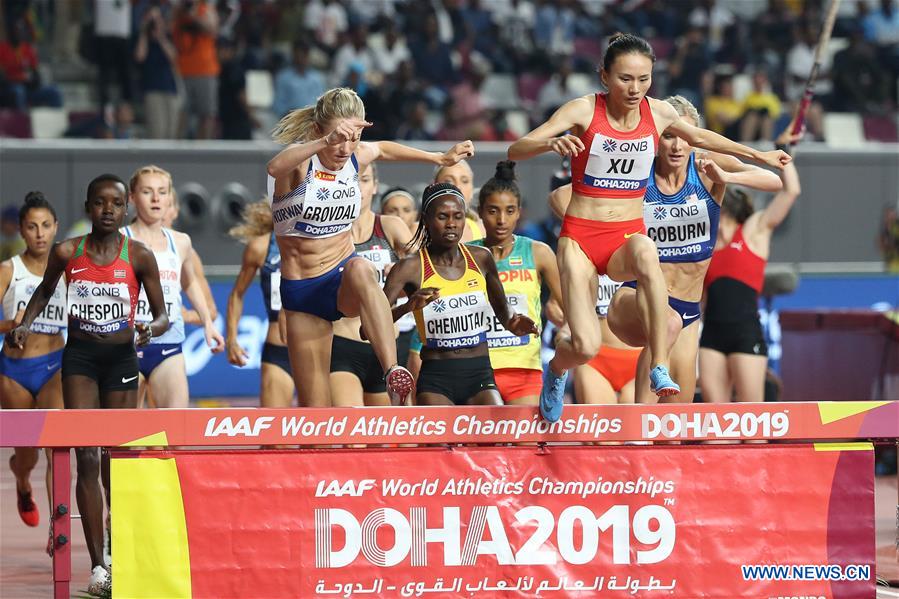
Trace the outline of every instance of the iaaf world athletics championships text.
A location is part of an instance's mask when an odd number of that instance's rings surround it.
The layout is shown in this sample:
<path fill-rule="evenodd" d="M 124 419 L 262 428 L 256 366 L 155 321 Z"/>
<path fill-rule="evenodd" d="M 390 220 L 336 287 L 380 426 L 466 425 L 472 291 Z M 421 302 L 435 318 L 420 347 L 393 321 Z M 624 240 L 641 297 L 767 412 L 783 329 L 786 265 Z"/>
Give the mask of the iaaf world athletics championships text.
<path fill-rule="evenodd" d="M 407 436 L 413 437 L 426 436 L 440 437 L 447 434 L 449 426 L 453 435 L 480 436 L 499 436 L 517 439 L 530 435 L 563 434 L 591 435 L 597 439 L 608 433 L 619 433 L 622 428 L 622 419 L 580 415 L 575 418 L 564 418 L 552 424 L 548 423 L 536 414 L 529 419 L 481 419 L 473 415 L 459 415 L 450 422 L 440 419 L 430 420 L 421 415 L 408 419 L 396 416 L 388 418 L 383 416 L 354 418 L 353 426 L 349 428 L 349 417 L 329 417 L 323 420 L 311 419 L 305 416 L 280 417 L 282 437 L 340 437 L 346 435 L 358 438 L 362 437 Z M 219 419 L 213 417 L 208 420 L 205 429 L 205 437 L 258 437 L 263 430 L 272 429 L 276 417 L 272 416 L 234 418 L 227 417 Z"/>

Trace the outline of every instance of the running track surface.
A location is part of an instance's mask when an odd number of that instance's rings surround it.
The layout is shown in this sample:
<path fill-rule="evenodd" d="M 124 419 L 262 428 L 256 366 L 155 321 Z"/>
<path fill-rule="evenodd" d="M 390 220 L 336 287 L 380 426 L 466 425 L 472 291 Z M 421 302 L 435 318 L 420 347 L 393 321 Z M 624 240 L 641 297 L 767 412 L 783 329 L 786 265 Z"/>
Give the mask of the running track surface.
<path fill-rule="evenodd" d="M 41 524 L 35 528 L 26 527 L 19 518 L 16 507 L 14 478 L 7 465 L 12 449 L 0 449 L 0 599 L 48 598 L 52 596 L 51 560 L 44 552 L 48 531 L 46 498 L 43 483 L 47 461 L 42 457 L 31 478 L 41 515 Z M 893 581 L 895 587 L 899 578 L 899 565 L 894 544 L 896 536 L 897 477 L 877 477 L 876 486 L 877 574 L 882 578 Z M 87 586 L 90 565 L 80 521 L 72 520 L 73 551 L 71 591 L 77 597 Z M 886 590 L 880 597 L 899 597 Z M 75 485 L 74 454 L 72 460 L 72 481 Z"/>

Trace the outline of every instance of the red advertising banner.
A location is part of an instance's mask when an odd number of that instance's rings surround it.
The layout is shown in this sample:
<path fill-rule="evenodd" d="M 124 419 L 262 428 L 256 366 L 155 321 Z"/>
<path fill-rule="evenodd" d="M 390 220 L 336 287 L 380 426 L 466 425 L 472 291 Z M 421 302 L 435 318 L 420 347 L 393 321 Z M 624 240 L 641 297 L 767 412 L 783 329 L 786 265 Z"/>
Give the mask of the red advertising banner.
<path fill-rule="evenodd" d="M 842 402 L 618 405 L 567 405 L 560 421 L 550 424 L 541 418 L 536 407 L 513 406 L 256 409 L 116 410 L 0 410 L 0 447 L 153 446 L 233 446 L 412 443 L 421 444 L 462 443 L 652 441 L 729 440 L 810 440 L 899 438 L 899 402 Z"/>
<path fill-rule="evenodd" d="M 450 449 L 413 449 L 146 453 L 115 453 L 113 463 L 113 563 L 116 595 L 183 597 L 556 597 L 772 598 L 797 596 L 834 599 L 869 599 L 874 595 L 873 450 L 869 444 L 819 445 L 726 445 L 651 447 L 466 447 Z"/>

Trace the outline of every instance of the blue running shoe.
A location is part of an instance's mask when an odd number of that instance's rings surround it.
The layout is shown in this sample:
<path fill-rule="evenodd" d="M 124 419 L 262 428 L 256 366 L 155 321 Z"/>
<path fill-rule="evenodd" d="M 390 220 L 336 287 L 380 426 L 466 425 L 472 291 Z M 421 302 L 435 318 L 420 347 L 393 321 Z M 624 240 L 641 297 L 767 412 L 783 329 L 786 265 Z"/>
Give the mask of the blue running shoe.
<path fill-rule="evenodd" d="M 568 373 L 567 371 L 560 376 L 555 375 L 548 367 L 547 369 L 544 378 L 540 396 L 539 406 L 540 412 L 544 419 L 551 423 L 559 420 L 562 413 L 564 402 L 564 395 Z"/>
<path fill-rule="evenodd" d="M 650 374 L 651 390 L 659 397 L 665 397 L 676 394 L 680 392 L 680 387 L 672 380 L 666 367 L 660 365 L 652 369 Z"/>

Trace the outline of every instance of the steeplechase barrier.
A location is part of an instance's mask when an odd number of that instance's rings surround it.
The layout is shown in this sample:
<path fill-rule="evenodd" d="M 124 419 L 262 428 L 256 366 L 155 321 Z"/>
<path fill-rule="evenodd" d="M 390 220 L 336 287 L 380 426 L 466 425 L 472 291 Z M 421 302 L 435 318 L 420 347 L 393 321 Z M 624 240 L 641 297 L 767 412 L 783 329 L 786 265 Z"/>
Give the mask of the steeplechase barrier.
<path fill-rule="evenodd" d="M 714 598 L 807 596 L 840 599 L 870 598 L 875 595 L 874 468 L 873 442 L 899 442 L 899 402 L 848 402 L 567 406 L 562 420 L 549 426 L 530 407 L 122 410 L 0 410 L 0 446 L 53 448 L 54 596 L 68 598 L 71 575 L 70 447 L 108 447 L 111 452 L 113 587 L 115 597 L 643 597 Z"/>

